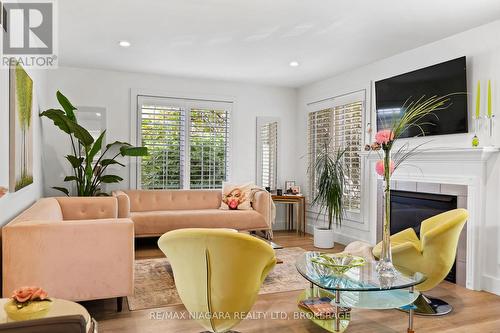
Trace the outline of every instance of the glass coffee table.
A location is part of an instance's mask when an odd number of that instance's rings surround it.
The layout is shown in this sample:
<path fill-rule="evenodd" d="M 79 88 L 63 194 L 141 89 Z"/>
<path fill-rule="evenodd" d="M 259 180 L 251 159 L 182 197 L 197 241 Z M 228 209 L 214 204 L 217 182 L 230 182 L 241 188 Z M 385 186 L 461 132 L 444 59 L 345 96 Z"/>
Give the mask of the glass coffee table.
<path fill-rule="evenodd" d="M 322 266 L 310 261 L 313 257 L 318 256 L 321 252 L 306 252 L 297 259 L 296 268 L 303 277 L 310 282 L 310 288 L 306 289 L 299 297 L 298 302 L 313 297 L 329 297 L 335 307 L 335 316 L 331 319 L 319 319 L 311 315 L 305 310 L 299 307 L 304 313 L 304 317 L 330 332 L 344 332 L 349 324 L 351 308 L 378 309 L 401 309 L 408 310 L 409 315 L 408 324 L 408 333 L 414 333 L 413 326 L 413 318 L 414 314 L 413 303 L 419 295 L 418 291 L 413 290 L 415 286 L 427 280 L 423 273 L 402 271 L 395 279 L 380 278 L 375 269 L 376 262 L 368 262 L 363 266 L 353 268 L 341 275 L 334 275 Z"/>

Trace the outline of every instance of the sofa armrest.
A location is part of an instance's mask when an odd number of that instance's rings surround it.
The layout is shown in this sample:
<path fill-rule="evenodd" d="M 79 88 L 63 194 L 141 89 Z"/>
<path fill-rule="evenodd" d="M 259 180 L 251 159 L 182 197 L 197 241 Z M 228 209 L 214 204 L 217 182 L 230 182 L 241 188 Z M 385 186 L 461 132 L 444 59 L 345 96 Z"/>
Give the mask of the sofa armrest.
<path fill-rule="evenodd" d="M 121 218 L 126 218 L 130 217 L 130 198 L 125 192 L 117 190 L 119 191 L 114 191 L 113 190 L 112 195 L 117 198 L 118 202 L 118 217 Z"/>
<path fill-rule="evenodd" d="M 258 191 L 254 193 L 252 205 L 253 209 L 260 214 L 264 216 L 266 222 L 270 230 L 272 228 L 272 224 L 274 220 L 273 204 L 271 196 L 267 191 L 261 190 L 263 191 Z"/>
<path fill-rule="evenodd" d="M 133 291 L 134 253 L 134 223 L 128 219 L 101 219 L 99 220 L 81 220 L 57 222 L 49 221 L 25 221 L 11 226 L 7 225 L 2 229 L 3 267 L 3 296 L 8 297 L 15 288 L 27 285 L 35 285 L 44 288 L 51 297 L 61 298 L 76 301 L 107 298 L 131 295 Z"/>

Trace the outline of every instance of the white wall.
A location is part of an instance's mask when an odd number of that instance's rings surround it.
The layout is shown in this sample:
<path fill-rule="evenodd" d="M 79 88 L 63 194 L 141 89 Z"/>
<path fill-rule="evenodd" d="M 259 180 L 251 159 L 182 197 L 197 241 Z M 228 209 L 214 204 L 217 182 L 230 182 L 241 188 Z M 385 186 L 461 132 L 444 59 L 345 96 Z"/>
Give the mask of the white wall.
<path fill-rule="evenodd" d="M 34 202 L 42 195 L 43 183 L 41 168 L 41 146 L 42 138 L 38 108 L 34 107 L 32 112 L 34 152 L 33 161 L 34 183 L 14 193 L 9 193 L 0 199 L 0 225 L 3 225 Z M 0 72 L 0 186 L 7 187 L 9 182 L 9 74 L 7 70 L 2 69 Z M 34 82 L 34 97 L 33 106 L 45 107 L 45 95 L 46 71 L 24 68 Z"/>
<path fill-rule="evenodd" d="M 373 124 L 375 119 L 373 93 L 373 82 L 382 79 L 462 56 L 467 56 L 468 92 L 475 92 L 477 81 L 481 80 L 483 91 L 483 107 L 485 103 L 484 88 L 488 79 L 492 80 L 494 113 L 500 116 L 500 39 L 498 35 L 500 28 L 500 20 L 409 51 L 387 58 L 346 73 L 302 87 L 298 90 L 297 135 L 296 141 L 297 147 L 296 155 L 301 156 L 307 152 L 307 123 L 308 103 L 362 89 L 367 89 L 367 105 L 366 118 Z M 487 290 L 500 292 L 500 234 L 500 203 L 495 190 L 499 186 L 500 166 L 499 158 L 492 158 L 488 165 L 488 175 L 486 223 L 482 245 L 485 253 L 492 253 L 484 261 L 484 274 L 492 278 L 488 285 L 482 285 Z M 357 239 L 371 241 L 375 232 L 369 221 L 377 218 L 364 209 L 361 219 L 356 221 L 348 221 L 337 231 L 339 241 L 346 242 Z M 424 147 L 470 147 L 474 131 L 472 120 L 469 116 L 469 134 L 450 135 L 435 137 Z M 491 139 L 484 130 L 478 133 L 481 146 L 500 144 L 500 134 L 498 121 Z M 305 184 L 307 166 L 305 161 L 298 161 L 296 179 Z M 368 184 L 371 177 L 376 176 L 372 170 L 365 170 L 364 184 Z M 472 114 L 474 109 L 475 94 L 470 94 L 469 99 L 469 113 Z M 430 139 L 410 139 L 413 145 Z M 374 200 L 364 193 L 363 202 Z M 309 218 L 309 224 L 314 222 L 314 218 Z"/>
<path fill-rule="evenodd" d="M 57 89 L 64 93 L 75 106 L 102 107 L 106 108 L 108 121 L 107 141 L 122 140 L 130 141 L 131 91 L 148 92 L 173 97 L 190 97 L 209 96 L 213 98 L 228 98 L 234 101 L 232 123 L 233 140 L 231 151 L 231 166 L 230 175 L 232 181 L 253 181 L 255 177 L 256 133 L 256 116 L 272 116 L 281 118 L 281 144 L 279 149 L 280 169 L 278 173 L 279 183 L 283 184 L 285 179 L 293 179 L 296 157 L 293 142 L 295 123 L 296 93 L 295 89 L 239 83 L 199 79 L 181 78 L 124 72 L 63 67 L 48 73 L 47 99 L 51 107 L 58 107 L 55 96 Z M 45 172 L 45 195 L 57 195 L 48 187 L 64 185 L 62 179 L 70 171 L 63 156 L 69 152 L 68 139 L 45 118 L 43 122 L 44 134 L 44 167 L 51 171 Z M 129 170 L 120 170 L 119 174 L 126 180 L 120 184 L 121 188 L 129 188 Z"/>

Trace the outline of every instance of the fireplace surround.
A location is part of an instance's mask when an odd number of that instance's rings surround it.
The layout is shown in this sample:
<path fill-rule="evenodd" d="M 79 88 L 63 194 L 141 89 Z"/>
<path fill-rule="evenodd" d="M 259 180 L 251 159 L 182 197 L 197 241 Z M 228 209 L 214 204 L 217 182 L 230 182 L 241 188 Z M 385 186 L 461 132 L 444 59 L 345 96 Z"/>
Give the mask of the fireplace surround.
<path fill-rule="evenodd" d="M 457 254 L 463 258 L 461 263 L 457 265 L 457 270 L 464 269 L 465 275 L 462 281 L 457 274 L 457 284 L 464 285 L 469 289 L 490 291 L 496 293 L 500 293 L 500 279 L 495 276 L 496 255 L 488 255 L 488 244 L 495 240 L 497 233 L 489 231 L 497 216 L 495 212 L 498 206 L 494 204 L 500 192 L 496 181 L 490 177 L 491 171 L 497 164 L 499 148 L 493 147 L 467 148 L 436 148 L 419 151 L 405 162 L 406 166 L 402 166 L 393 174 L 391 188 L 396 190 L 453 195 L 457 195 L 457 208 L 467 208 L 469 214 L 469 218 L 463 230 Z M 381 214 L 381 179 L 373 172 L 376 163 L 379 158 L 377 154 L 366 152 L 362 152 L 366 181 L 363 196 L 367 204 L 361 208 L 366 219 L 361 220 L 359 224 L 352 224 L 352 236 L 356 227 L 356 233 L 374 245 L 380 238 L 379 218 Z"/>

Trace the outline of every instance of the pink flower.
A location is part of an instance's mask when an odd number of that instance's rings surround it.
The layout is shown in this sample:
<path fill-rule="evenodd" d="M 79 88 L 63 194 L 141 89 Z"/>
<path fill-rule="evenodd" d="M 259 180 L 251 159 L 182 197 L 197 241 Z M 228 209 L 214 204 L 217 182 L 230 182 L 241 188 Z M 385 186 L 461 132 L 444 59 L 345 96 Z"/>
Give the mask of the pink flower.
<path fill-rule="evenodd" d="M 376 164 L 375 169 L 378 175 L 379 174 L 380 176 L 384 176 L 385 167 L 384 166 L 384 162 L 383 160 L 379 160 Z M 393 161 L 391 159 L 390 164 L 390 174 L 392 175 L 393 171 L 394 173 L 395 166 Z"/>
<path fill-rule="evenodd" d="M 382 130 L 378 132 L 377 132 L 375 136 L 375 141 L 380 145 L 389 143 L 390 141 L 394 140 L 394 133 L 390 130 Z"/>
<path fill-rule="evenodd" d="M 0 186 L 0 198 L 6 194 L 8 190 L 7 188 Z"/>
<path fill-rule="evenodd" d="M 17 302 L 22 303 L 29 301 L 41 300 L 39 301 L 41 301 L 46 299 L 48 295 L 46 291 L 45 292 L 42 288 L 36 287 L 21 287 L 23 288 L 16 289 L 13 293 L 12 298 L 16 300 Z"/>
<path fill-rule="evenodd" d="M 35 289 L 31 297 L 31 300 L 44 300 L 46 299 L 48 295 L 46 291 L 45 292 L 42 288 L 39 288 Z"/>

